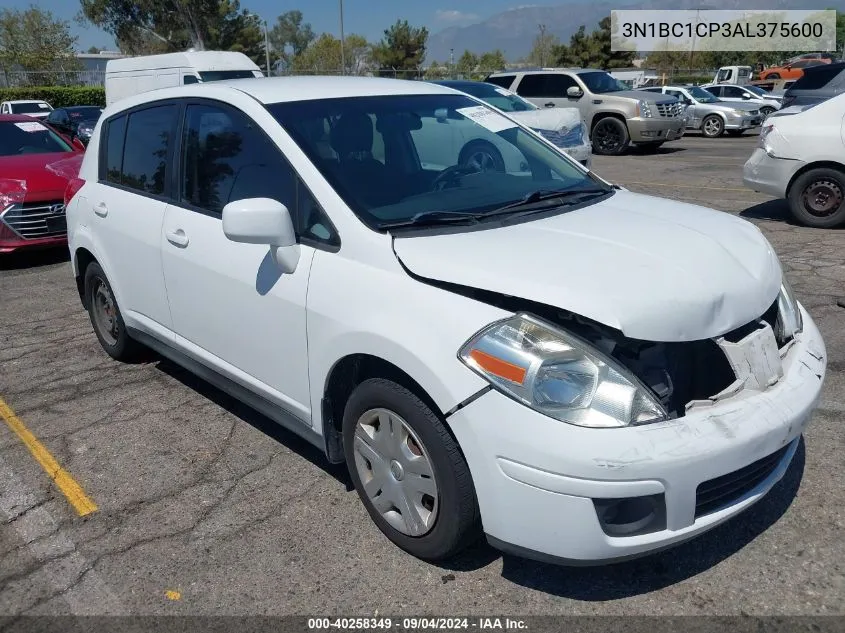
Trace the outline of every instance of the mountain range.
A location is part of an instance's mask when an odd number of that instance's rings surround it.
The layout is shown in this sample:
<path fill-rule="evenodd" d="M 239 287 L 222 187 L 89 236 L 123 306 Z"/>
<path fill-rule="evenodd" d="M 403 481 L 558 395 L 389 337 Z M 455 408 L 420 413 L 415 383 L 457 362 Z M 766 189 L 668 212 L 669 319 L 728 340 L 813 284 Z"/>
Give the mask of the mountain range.
<path fill-rule="evenodd" d="M 807 10 L 825 8 L 829 5 L 841 5 L 843 0 L 830 0 L 821 3 L 817 0 L 624 0 L 589 2 L 577 0 L 568 3 L 548 6 L 521 6 L 494 15 L 479 23 L 466 26 L 453 26 L 431 35 L 428 41 L 426 59 L 427 64 L 435 60 L 441 62 L 448 61 L 452 50 L 456 61 L 465 49 L 477 54 L 497 49 L 501 49 L 509 61 L 515 61 L 529 54 L 540 25 L 545 25 L 547 33 L 555 35 L 564 43 L 568 43 L 571 36 L 581 25 L 585 26 L 588 33 L 597 27 L 599 21 L 614 9 L 685 10 L 727 9 L 748 10 L 754 9 L 777 10 Z"/>

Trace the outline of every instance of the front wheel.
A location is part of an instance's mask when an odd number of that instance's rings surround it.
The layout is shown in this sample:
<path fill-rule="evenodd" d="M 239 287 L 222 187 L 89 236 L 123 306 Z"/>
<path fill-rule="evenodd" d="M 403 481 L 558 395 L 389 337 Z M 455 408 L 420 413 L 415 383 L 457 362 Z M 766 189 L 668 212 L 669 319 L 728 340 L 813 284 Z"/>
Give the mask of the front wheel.
<path fill-rule="evenodd" d="M 780 74 L 778 73 L 772 73 L 767 75 L 762 79 L 769 80 L 777 80 L 781 78 Z"/>
<path fill-rule="evenodd" d="M 498 149 L 490 143 L 485 141 L 471 141 L 464 147 L 460 153 L 458 164 L 460 167 L 469 169 L 473 172 L 483 172 L 490 171 L 505 172 L 505 165 L 502 156 Z"/>
<path fill-rule="evenodd" d="M 391 541 L 414 556 L 428 560 L 438 560 L 454 556 L 481 535 L 479 515 L 471 474 L 457 444 L 440 419 L 423 401 L 404 387 L 385 379 L 368 379 L 355 388 L 345 407 L 343 426 L 344 453 L 351 477 L 359 496 L 374 522 Z"/>
<path fill-rule="evenodd" d="M 766 118 L 775 111 L 775 108 L 769 107 L 763 107 L 759 110 L 761 115 L 764 119 Z"/>
<path fill-rule="evenodd" d="M 845 223 L 845 173 L 836 169 L 824 168 L 810 169 L 798 177 L 790 188 L 788 195 L 788 201 L 792 215 L 799 222 L 805 225 L 816 228 L 831 228 Z"/>
<path fill-rule="evenodd" d="M 630 142 L 630 138 L 626 124 L 622 121 L 614 117 L 606 117 L 599 120 L 593 128 L 591 139 L 594 153 L 601 155 L 621 155 L 627 148 Z"/>
<path fill-rule="evenodd" d="M 702 127 L 703 135 L 709 138 L 715 138 L 721 136 L 724 131 L 724 121 L 717 115 L 710 115 L 703 120 Z"/>

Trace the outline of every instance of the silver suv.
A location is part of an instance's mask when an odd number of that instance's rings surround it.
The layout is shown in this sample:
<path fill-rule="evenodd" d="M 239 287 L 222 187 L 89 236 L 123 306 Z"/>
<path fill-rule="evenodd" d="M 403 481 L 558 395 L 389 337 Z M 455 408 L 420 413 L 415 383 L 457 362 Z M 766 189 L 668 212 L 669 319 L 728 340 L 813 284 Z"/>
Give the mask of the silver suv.
<path fill-rule="evenodd" d="M 651 87 L 645 90 L 672 96 L 680 100 L 687 108 L 686 113 L 688 120 L 688 129 L 700 130 L 705 137 L 713 138 L 721 136 L 726 132 L 737 137 L 746 131 L 760 126 L 764 117 L 758 105 L 751 103 L 723 101 L 699 86 L 685 85 Z"/>
<path fill-rule="evenodd" d="M 646 92 L 630 90 L 622 83 L 605 71 L 592 69 L 550 69 L 535 71 L 501 72 L 488 76 L 486 81 L 511 90 L 540 107 L 577 107 L 590 130 L 594 154 L 620 155 L 632 144 L 655 150 L 665 142 L 682 138 L 685 128 L 683 116 L 684 108 L 675 98 L 662 98 Z"/>

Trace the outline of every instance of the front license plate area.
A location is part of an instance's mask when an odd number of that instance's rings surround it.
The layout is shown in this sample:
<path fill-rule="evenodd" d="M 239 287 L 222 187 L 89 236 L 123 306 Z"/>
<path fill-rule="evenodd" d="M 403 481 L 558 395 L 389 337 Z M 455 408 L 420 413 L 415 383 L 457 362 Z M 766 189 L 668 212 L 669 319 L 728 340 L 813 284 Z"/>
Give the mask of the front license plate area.
<path fill-rule="evenodd" d="M 767 323 L 763 323 L 761 327 L 737 342 L 733 342 L 721 337 L 717 342 L 724 351 L 737 377 L 745 383 L 745 388 L 755 390 L 763 391 L 775 384 L 783 377 L 783 368 L 776 340 L 772 329 Z"/>

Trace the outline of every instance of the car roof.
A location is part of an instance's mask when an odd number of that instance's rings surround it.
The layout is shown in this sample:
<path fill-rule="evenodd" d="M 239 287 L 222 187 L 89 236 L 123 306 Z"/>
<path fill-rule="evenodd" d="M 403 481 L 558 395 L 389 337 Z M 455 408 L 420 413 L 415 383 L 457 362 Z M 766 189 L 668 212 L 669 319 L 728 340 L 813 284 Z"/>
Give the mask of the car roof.
<path fill-rule="evenodd" d="M 2 114 L 0 117 L 0 122 L 31 122 L 36 121 L 43 124 L 43 122 L 30 116 L 21 114 Z"/>
<path fill-rule="evenodd" d="M 13 104 L 36 103 L 48 103 L 44 100 L 30 99 L 21 99 L 19 100 L 9 100 L 5 102 Z"/>
<path fill-rule="evenodd" d="M 220 98 L 221 92 L 243 93 L 263 104 L 352 97 L 449 94 L 454 95 L 454 89 L 424 81 L 415 81 L 386 78 L 342 76 L 295 76 L 289 77 L 255 78 L 217 81 L 146 91 L 118 101 L 107 109 L 108 115 L 151 102 L 167 99 L 194 97 Z"/>
<path fill-rule="evenodd" d="M 605 72 L 600 69 L 592 68 L 554 68 L 538 69 L 517 69 L 509 71 L 500 71 L 490 74 L 490 76 L 511 75 L 521 73 L 526 75 L 535 74 L 545 74 L 559 72 L 564 72 L 578 74 L 590 72 Z"/>

